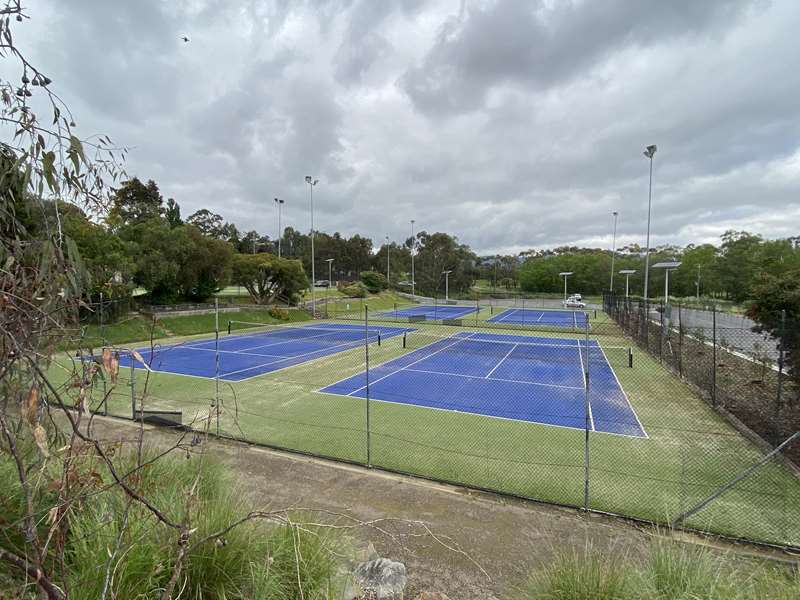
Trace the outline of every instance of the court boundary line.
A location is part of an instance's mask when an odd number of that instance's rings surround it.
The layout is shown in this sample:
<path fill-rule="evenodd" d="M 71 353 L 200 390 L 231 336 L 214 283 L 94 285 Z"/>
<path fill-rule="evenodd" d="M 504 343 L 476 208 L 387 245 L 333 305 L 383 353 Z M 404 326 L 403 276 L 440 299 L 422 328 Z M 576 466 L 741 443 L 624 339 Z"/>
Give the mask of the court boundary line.
<path fill-rule="evenodd" d="M 489 379 L 491 375 L 508 357 L 518 346 L 518 343 L 512 343 L 512 345 L 508 352 L 503 356 L 500 360 L 489 372 L 484 378 Z"/>
<path fill-rule="evenodd" d="M 536 382 L 529 382 L 518 380 L 497 377 L 489 378 L 482 376 L 471 375 L 449 372 L 433 371 L 422 369 L 405 368 L 405 371 L 424 373 L 438 375 L 444 375 L 456 377 L 461 377 L 471 379 L 475 379 L 491 381 L 498 381 L 502 382 L 545 387 L 550 387 L 559 389 L 576 390 L 583 390 L 586 388 L 575 386 L 570 386 L 555 384 L 551 384 Z"/>
<path fill-rule="evenodd" d="M 609 361 L 604 349 L 598 343 L 598 347 L 602 353 L 605 361 L 614 376 L 614 378 L 625 399 L 639 426 L 646 439 L 651 439 L 638 416 L 638 414 L 632 404 L 614 369 Z M 641 436 L 632 436 L 636 438 Z"/>
<path fill-rule="evenodd" d="M 576 427 L 565 425 L 560 425 L 493 415 L 488 415 L 481 413 L 477 413 L 444 408 L 427 406 L 369 397 L 369 401 L 408 407 L 414 409 L 430 410 L 447 412 L 477 417 L 520 423 L 537 425 L 545 427 L 551 427 L 567 429 L 584 432 L 586 427 Z M 649 437 L 638 436 L 634 435 L 600 430 L 596 430 L 591 433 L 606 435 L 610 435 L 628 438 L 638 440 L 649 440 Z M 322 388 L 311 392 L 325 396 L 335 396 L 341 398 L 366 401 L 366 397 L 346 395 L 333 392 L 323 392 Z"/>

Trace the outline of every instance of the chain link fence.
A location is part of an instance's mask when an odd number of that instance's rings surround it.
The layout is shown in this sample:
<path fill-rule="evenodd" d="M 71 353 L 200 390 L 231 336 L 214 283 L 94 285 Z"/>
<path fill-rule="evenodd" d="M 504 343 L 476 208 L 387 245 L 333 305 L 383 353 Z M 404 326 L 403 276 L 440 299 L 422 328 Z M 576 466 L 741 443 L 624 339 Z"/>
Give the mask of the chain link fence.
<path fill-rule="evenodd" d="M 493 299 L 470 302 L 374 303 L 342 298 L 326 304 L 327 318 L 285 326 L 236 321 L 236 315 L 217 312 L 217 332 L 169 342 L 106 348 L 106 354 L 119 359 L 119 376 L 98 380 L 91 406 L 114 415 L 205 429 L 226 437 L 546 502 L 781 546 L 800 547 L 800 477 L 791 459 L 798 455 L 797 382 L 783 367 L 788 349 L 770 346 L 774 340 L 749 338 L 744 329 L 724 328 L 685 317 L 681 308 L 653 310 L 632 300 L 606 296 L 603 309 L 564 310 L 538 306 L 497 305 Z M 102 358 L 69 356 L 74 365 Z"/>

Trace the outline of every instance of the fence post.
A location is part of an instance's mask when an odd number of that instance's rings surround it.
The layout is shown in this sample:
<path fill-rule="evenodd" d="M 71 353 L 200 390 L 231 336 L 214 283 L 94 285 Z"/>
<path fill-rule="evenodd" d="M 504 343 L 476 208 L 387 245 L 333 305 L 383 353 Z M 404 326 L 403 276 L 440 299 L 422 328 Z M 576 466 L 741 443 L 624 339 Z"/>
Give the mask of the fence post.
<path fill-rule="evenodd" d="M 368 468 L 372 466 L 371 459 L 371 442 L 370 401 L 369 378 L 369 329 L 368 308 L 365 304 L 364 311 L 365 337 L 365 385 L 366 397 L 366 429 L 367 463 Z"/>
<path fill-rule="evenodd" d="M 476 309 L 475 322 L 476 328 L 478 325 L 478 321 L 480 309 L 480 300 L 479 295 L 476 291 Z"/>
<path fill-rule="evenodd" d="M 712 406 L 717 407 L 716 379 L 717 365 L 717 339 L 716 316 L 716 308 L 715 304 L 712 304 L 712 362 L 713 360 L 712 369 L 712 380 L 711 384 L 712 390 Z"/>
<path fill-rule="evenodd" d="M 663 349 L 665 337 L 665 317 L 666 305 L 663 300 L 660 303 L 660 321 L 659 344 L 659 360 L 662 365 L 663 363 Z"/>
<path fill-rule="evenodd" d="M 678 365 L 679 375 L 682 379 L 683 376 L 682 367 L 682 359 L 683 337 L 683 332 L 682 313 L 681 304 L 679 303 L 677 307 L 678 309 Z"/>
<path fill-rule="evenodd" d="M 103 292 L 100 292 L 99 314 L 101 343 L 104 347 L 106 343 L 105 338 L 104 319 L 103 304 L 104 296 Z"/>
<path fill-rule="evenodd" d="M 786 320 L 786 312 L 785 309 L 781 311 L 781 319 L 779 339 L 778 376 L 777 394 L 775 406 L 774 423 L 774 444 L 778 444 L 781 438 L 780 423 L 780 416 L 782 409 L 783 375 L 784 371 L 785 359 Z"/>
<path fill-rule="evenodd" d="M 220 363 L 219 340 L 219 314 L 218 299 L 215 297 L 215 398 L 214 402 L 216 415 L 216 435 L 219 436 L 220 432 Z"/>
<path fill-rule="evenodd" d="M 590 378 L 589 380 L 590 372 L 589 364 L 591 359 L 590 355 L 589 340 L 589 327 L 587 322 L 585 329 L 585 337 L 586 359 L 584 366 L 585 400 L 584 410 L 585 414 L 584 441 L 584 512 L 588 512 L 589 508 L 589 433 L 591 426 L 591 420 L 590 413 L 591 409 L 590 402 Z"/>
<path fill-rule="evenodd" d="M 131 363 L 131 398 L 132 416 L 132 420 L 136 421 L 136 403 L 135 378 L 136 380 L 135 371 L 135 365 L 134 360 L 131 354 L 129 352 L 129 359 Z"/>

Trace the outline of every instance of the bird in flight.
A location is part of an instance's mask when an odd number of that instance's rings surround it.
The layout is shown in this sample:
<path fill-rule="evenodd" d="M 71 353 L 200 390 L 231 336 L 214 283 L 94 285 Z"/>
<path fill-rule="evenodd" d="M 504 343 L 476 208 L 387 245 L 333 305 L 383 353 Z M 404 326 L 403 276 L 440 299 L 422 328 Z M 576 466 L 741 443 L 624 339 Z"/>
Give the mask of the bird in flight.
<path fill-rule="evenodd" d="M 189 38 L 186 36 L 182 36 L 181 39 L 186 43 L 190 42 L 189 41 Z"/>

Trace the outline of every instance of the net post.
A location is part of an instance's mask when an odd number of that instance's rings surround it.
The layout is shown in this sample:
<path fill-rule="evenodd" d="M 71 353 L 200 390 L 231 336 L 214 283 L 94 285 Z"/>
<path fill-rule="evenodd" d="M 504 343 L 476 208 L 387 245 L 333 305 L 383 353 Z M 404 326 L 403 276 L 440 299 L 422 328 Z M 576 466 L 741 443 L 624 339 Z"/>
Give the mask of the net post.
<path fill-rule="evenodd" d="M 407 332 L 403 331 L 402 347 L 405 349 L 407 346 Z"/>
<path fill-rule="evenodd" d="M 231 334 L 231 330 L 232 322 L 231 320 L 228 321 L 227 330 L 227 334 L 229 335 Z"/>
<path fill-rule="evenodd" d="M 628 366 L 629 368 L 633 368 L 633 351 L 632 347 L 628 347 Z"/>
<path fill-rule="evenodd" d="M 366 448 L 367 458 L 366 462 L 368 467 L 372 467 L 371 456 L 371 433 L 369 375 L 369 327 L 368 306 L 364 305 L 364 312 L 365 338 L 365 366 L 366 418 Z"/>
<path fill-rule="evenodd" d="M 215 386 L 215 397 L 214 401 L 216 416 L 216 435 L 219 436 L 220 432 L 220 362 L 219 339 L 219 312 L 218 299 L 215 297 L 215 314 Z"/>

